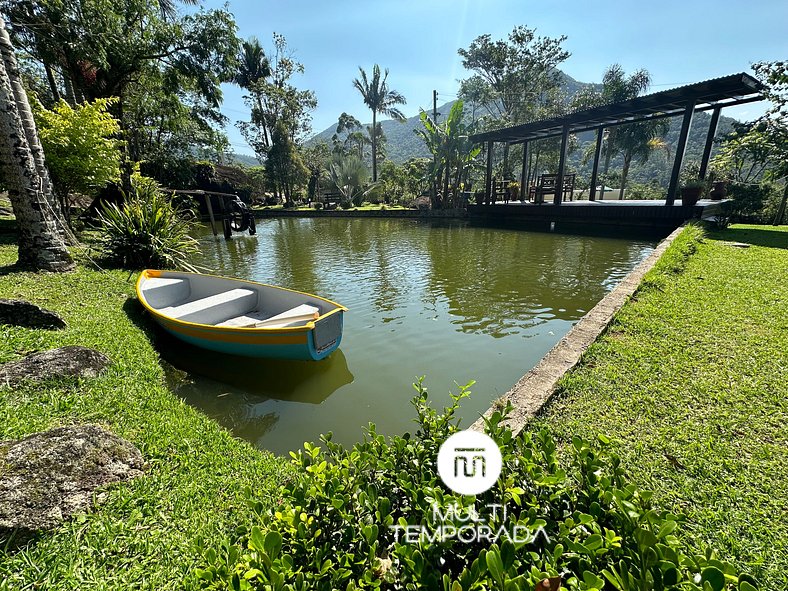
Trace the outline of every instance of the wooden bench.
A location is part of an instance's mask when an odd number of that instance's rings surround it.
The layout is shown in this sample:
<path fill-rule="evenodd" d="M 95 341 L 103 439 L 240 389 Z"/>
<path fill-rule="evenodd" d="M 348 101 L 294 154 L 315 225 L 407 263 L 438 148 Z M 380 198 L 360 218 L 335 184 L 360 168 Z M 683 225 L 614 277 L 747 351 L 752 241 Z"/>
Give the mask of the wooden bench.
<path fill-rule="evenodd" d="M 320 196 L 319 201 L 323 201 L 325 209 L 334 209 L 342 202 L 343 198 L 342 194 L 337 191 L 335 192 L 325 192 Z"/>
<path fill-rule="evenodd" d="M 540 176 L 537 184 L 529 188 L 529 198 L 533 203 L 540 204 L 545 203 L 544 199 L 545 195 L 555 195 L 558 176 L 557 174 L 545 174 Z M 570 201 L 572 200 L 576 174 L 567 174 L 563 176 L 562 202 L 568 195 Z"/>
<path fill-rule="evenodd" d="M 500 198 L 504 203 L 508 203 L 511 198 L 511 193 L 509 188 L 509 184 L 514 181 L 511 179 L 497 180 L 493 179 L 491 202 L 496 203 Z"/>
<path fill-rule="evenodd" d="M 180 305 L 168 307 L 158 310 L 163 314 L 172 318 L 184 321 L 203 324 L 215 324 L 229 318 L 237 316 L 257 306 L 257 292 L 249 289 L 237 288 L 185 303 Z"/>

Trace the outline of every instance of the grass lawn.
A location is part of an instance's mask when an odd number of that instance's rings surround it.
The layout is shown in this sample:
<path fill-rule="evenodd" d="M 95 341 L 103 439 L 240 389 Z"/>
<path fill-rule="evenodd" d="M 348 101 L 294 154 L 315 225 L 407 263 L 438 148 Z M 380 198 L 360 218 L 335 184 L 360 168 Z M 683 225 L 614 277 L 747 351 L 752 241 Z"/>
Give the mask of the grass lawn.
<path fill-rule="evenodd" d="M 400 205 L 392 204 L 387 205 L 382 203 L 376 204 L 366 202 L 357 207 L 352 207 L 346 210 L 341 208 L 336 209 L 339 211 L 378 211 L 405 210 L 410 209 Z M 285 208 L 281 205 L 256 207 L 253 209 L 262 211 L 273 210 L 281 210 Z M 291 211 L 313 211 L 316 209 L 312 206 L 302 205 L 292 209 Z"/>
<path fill-rule="evenodd" d="M 564 441 L 576 434 L 589 439 L 601 433 L 612 437 L 635 484 L 654 490 L 656 503 L 687 515 L 691 543 L 708 544 L 760 578 L 763 589 L 788 589 L 788 226 L 735 226 L 696 242 L 696 228 L 685 231 L 648 276 L 636 297 L 621 310 L 608 332 L 589 349 L 580 366 L 561 381 L 558 395 L 537 420 Z M 750 248 L 733 247 L 732 241 L 751 244 Z"/>
<path fill-rule="evenodd" d="M 94 512 L 78 517 L 21 548 L 12 548 L 0 537 L 0 589 L 179 589 L 196 587 L 191 568 L 201 562 L 202 547 L 216 546 L 217 540 L 246 522 L 251 512 L 244 503 L 243 488 L 248 486 L 270 500 L 290 469 L 286 462 L 234 438 L 214 422 L 181 401 L 168 391 L 157 354 L 151 345 L 142 314 L 133 296 L 133 281 L 127 272 L 115 271 L 104 274 L 81 266 L 76 272 L 64 275 L 9 272 L 7 266 L 16 260 L 16 247 L 9 243 L 14 236 L 0 234 L 0 297 L 24 298 L 60 313 L 70 326 L 64 331 L 30 330 L 0 325 L 0 362 L 10 361 L 26 353 L 74 343 L 95 348 L 112 357 L 113 365 L 99 378 L 0 390 L 0 440 L 16 438 L 62 424 L 98 423 L 139 446 L 148 465 L 145 475 L 132 482 L 109 487 L 106 501 Z"/>

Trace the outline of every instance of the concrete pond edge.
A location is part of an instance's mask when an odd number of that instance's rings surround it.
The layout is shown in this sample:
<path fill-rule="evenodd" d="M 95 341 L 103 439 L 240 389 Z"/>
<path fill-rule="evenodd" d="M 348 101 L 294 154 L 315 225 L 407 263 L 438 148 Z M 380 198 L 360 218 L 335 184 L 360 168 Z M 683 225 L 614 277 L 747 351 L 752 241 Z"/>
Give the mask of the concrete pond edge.
<path fill-rule="evenodd" d="M 662 255 L 687 225 L 682 224 L 658 244 L 654 251 L 631 271 L 617 287 L 610 292 L 573 326 L 567 334 L 527 373 L 505 394 L 493 403 L 485 413 L 471 425 L 470 429 L 483 432 L 485 425 L 485 418 L 489 418 L 500 405 L 508 400 L 514 408 L 504 423 L 510 427 L 515 435 L 519 434 L 528 422 L 549 402 L 553 395 L 558 382 L 565 374 L 577 366 L 586 350 L 608 327 L 617 313 L 636 291 L 640 285 L 645 274 L 653 268 Z"/>

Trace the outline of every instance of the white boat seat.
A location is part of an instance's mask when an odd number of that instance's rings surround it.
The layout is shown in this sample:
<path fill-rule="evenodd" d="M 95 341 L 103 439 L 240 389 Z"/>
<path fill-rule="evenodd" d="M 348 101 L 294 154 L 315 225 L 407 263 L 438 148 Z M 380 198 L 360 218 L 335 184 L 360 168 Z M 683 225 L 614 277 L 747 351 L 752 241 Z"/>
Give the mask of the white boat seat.
<path fill-rule="evenodd" d="M 149 278 L 144 282 L 143 292 L 146 300 L 151 307 L 158 309 L 185 300 L 188 296 L 190 292 L 188 281 L 182 279 L 157 277 L 159 278 Z"/>
<path fill-rule="evenodd" d="M 257 304 L 257 293 L 252 290 L 238 288 L 175 306 L 160 309 L 161 314 L 184 321 L 205 324 L 215 324 L 229 317 L 237 316 L 254 308 Z"/>
<path fill-rule="evenodd" d="M 270 316 L 262 312 L 254 311 L 227 320 L 216 325 L 218 326 L 240 328 L 279 328 L 302 325 L 319 317 L 320 311 L 318 307 L 313 306 L 306 304 L 302 304 L 273 316 Z"/>

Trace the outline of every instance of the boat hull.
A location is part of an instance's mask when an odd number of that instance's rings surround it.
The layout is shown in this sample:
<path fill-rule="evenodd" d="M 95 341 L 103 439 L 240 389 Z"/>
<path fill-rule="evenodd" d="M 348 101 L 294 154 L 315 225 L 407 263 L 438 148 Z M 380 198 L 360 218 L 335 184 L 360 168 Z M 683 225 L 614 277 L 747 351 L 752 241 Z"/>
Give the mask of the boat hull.
<path fill-rule="evenodd" d="M 230 329 L 222 331 L 214 327 L 183 327 L 153 314 L 154 320 L 165 330 L 180 340 L 195 346 L 222 353 L 263 358 L 302 360 L 322 360 L 338 348 L 341 342 L 341 333 L 333 344 L 318 350 L 315 345 L 314 336 L 311 330 L 297 335 L 272 332 L 260 335 L 244 335 L 235 330 Z M 337 313 L 342 323 L 342 311 Z"/>
<path fill-rule="evenodd" d="M 317 361 L 328 356 L 340 346 L 343 328 L 343 317 L 345 308 L 338 304 L 311 295 L 251 282 L 186 273 L 146 270 L 141 274 L 137 284 L 138 298 L 157 324 L 176 338 L 197 347 L 222 353 L 249 357 Z M 189 322 L 170 317 L 152 305 L 146 297 L 146 280 L 162 278 L 171 279 L 183 278 L 204 283 L 214 281 L 223 288 L 241 286 L 251 289 L 258 289 L 262 292 L 275 290 L 277 298 L 290 298 L 296 305 L 303 299 L 321 305 L 321 314 L 313 321 L 307 322 L 304 326 L 275 328 L 241 328 Z M 266 296 L 258 294 L 262 299 Z"/>

